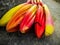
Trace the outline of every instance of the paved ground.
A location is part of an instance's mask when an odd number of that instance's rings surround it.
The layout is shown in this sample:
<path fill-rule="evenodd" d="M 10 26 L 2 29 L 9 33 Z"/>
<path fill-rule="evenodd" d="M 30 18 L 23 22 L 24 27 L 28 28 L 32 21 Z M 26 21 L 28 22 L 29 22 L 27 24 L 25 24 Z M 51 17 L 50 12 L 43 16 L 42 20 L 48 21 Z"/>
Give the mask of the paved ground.
<path fill-rule="evenodd" d="M 55 31 L 53 35 L 49 37 L 44 37 L 41 39 L 37 39 L 35 35 L 36 34 L 32 34 L 34 33 L 32 30 L 34 29 L 31 29 L 31 32 L 29 32 L 29 33 L 24 35 L 19 33 L 20 32 L 12 33 L 8 33 L 6 32 L 4 27 L 0 27 L 0 45 L 60 45 L 60 4 L 59 3 L 54 1 L 55 0 L 43 0 L 45 4 L 46 3 L 47 4 L 51 12 L 55 23 L 54 22 L 55 26 Z M 17 1 L 17 0 L 16 1 L 16 3 L 14 0 L 12 1 L 14 2 L 10 2 L 13 0 L 10 1 L 11 0 L 7 0 L 5 1 L 1 0 L 0 5 L 0 17 L 2 17 L 5 12 L 14 6 L 20 3 L 22 3 L 22 0 Z M 23 0 L 23 2 L 24 2 L 24 1 Z M 3 2 L 4 2 L 4 3 L 3 4 Z M 9 2 L 9 3 L 8 4 L 8 2 Z M 18 3 L 17 4 L 17 2 L 18 2 Z M 4 5 L 5 5 L 5 6 L 4 7 Z M 2 6 L 2 7 L 1 8 L 1 6 Z"/>

